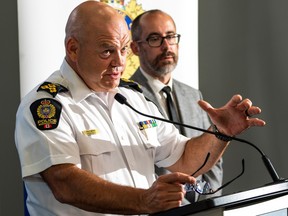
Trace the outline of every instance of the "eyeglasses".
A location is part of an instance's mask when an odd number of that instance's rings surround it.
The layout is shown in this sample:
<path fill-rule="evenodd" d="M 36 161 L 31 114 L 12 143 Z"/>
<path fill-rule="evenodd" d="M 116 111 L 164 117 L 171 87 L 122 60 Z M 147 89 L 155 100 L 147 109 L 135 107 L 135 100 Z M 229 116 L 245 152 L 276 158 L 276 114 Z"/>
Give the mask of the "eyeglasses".
<path fill-rule="evenodd" d="M 243 158 L 242 160 L 242 170 L 240 174 L 239 174 L 234 178 L 221 186 L 215 190 L 212 189 L 210 184 L 207 182 L 203 180 L 197 180 L 195 184 L 185 184 L 185 188 L 186 192 L 194 191 L 201 195 L 207 195 L 214 194 L 230 184 L 238 178 L 244 173 L 245 167 L 245 163 Z M 208 160 L 210 156 L 210 153 L 208 153 L 204 162 L 201 167 L 196 170 L 191 176 L 193 176 L 204 167 Z"/>
<path fill-rule="evenodd" d="M 179 43 L 181 35 L 179 34 L 172 34 L 163 37 L 159 35 L 152 35 L 148 37 L 147 37 L 145 41 L 137 41 L 137 43 L 141 43 L 146 42 L 151 47 L 160 47 L 163 43 L 164 39 L 166 39 L 170 46 L 171 45 L 175 45 Z"/>

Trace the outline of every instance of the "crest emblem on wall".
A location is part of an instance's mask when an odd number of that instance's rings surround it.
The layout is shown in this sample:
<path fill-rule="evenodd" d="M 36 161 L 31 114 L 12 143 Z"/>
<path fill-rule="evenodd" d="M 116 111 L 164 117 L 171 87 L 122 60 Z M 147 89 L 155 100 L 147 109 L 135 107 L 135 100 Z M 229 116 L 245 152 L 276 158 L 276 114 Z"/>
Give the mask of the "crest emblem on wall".
<path fill-rule="evenodd" d="M 124 0 L 100 0 L 100 2 L 103 2 L 115 8 L 121 14 L 122 14 L 128 26 L 129 30 L 131 29 L 131 25 L 134 18 L 135 18 L 140 14 L 144 12 L 144 11 L 141 4 L 137 4 L 137 0 L 130 0 L 129 2 Z M 139 62 L 138 57 L 134 55 L 131 51 L 127 57 L 126 69 L 122 77 L 128 79 L 135 71 L 139 66 Z"/>

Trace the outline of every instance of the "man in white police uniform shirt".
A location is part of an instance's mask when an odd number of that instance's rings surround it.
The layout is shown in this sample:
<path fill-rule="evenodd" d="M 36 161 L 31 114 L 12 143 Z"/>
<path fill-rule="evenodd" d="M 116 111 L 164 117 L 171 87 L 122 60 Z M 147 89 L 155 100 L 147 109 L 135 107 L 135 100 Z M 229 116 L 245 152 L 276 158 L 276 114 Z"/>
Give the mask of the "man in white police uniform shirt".
<path fill-rule="evenodd" d="M 130 215 L 148 214 L 166 210 L 180 206 L 185 193 L 183 183 L 194 184 L 196 179 L 190 175 L 201 166 L 208 152 L 212 153 L 209 160 L 197 175 L 209 170 L 222 155 L 229 143 L 209 134 L 190 139 L 180 135 L 173 125 L 141 116 L 113 99 L 116 93 L 120 93 L 127 98 L 128 102 L 137 109 L 156 116 L 161 116 L 157 108 L 153 103 L 146 101 L 144 97 L 132 83 L 124 82 L 123 87 L 118 87 L 125 65 L 130 38 L 126 23 L 121 15 L 108 5 L 95 1 L 86 1 L 75 8 L 70 15 L 67 23 L 65 43 L 66 55 L 60 70 L 53 73 L 45 82 L 34 89 L 22 100 L 17 113 L 15 138 L 21 164 L 22 175 L 27 191 L 27 205 L 30 216 L 49 215 L 107 215 L 111 214 Z M 229 136 L 234 136 L 251 126 L 262 126 L 266 123 L 260 119 L 247 117 L 245 111 L 250 115 L 260 114 L 261 110 L 253 105 L 249 99 L 242 100 L 241 95 L 236 95 L 223 107 L 217 110 L 204 100 L 198 103 L 209 114 L 212 121 L 218 127 L 219 131 Z M 154 172 L 154 164 L 167 169 L 173 173 L 155 179 Z"/>

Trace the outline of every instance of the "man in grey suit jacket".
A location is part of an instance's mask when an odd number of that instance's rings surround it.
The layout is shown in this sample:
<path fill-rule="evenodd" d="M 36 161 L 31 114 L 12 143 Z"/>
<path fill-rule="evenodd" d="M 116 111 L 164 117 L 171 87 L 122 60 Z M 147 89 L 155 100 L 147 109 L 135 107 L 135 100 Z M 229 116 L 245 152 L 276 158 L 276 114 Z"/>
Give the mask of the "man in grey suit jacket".
<path fill-rule="evenodd" d="M 194 126 L 205 129 L 208 129 L 211 125 L 208 115 L 199 107 L 197 101 L 202 100 L 202 95 L 200 91 L 172 78 L 172 72 L 176 67 L 178 60 L 178 44 L 180 40 L 180 35 L 176 33 L 176 27 L 172 18 L 165 12 L 158 10 L 147 11 L 140 15 L 133 21 L 131 30 L 132 34 L 132 39 L 131 48 L 134 54 L 138 55 L 140 62 L 140 66 L 130 79 L 137 82 L 141 85 L 144 95 L 158 106 L 163 115 L 168 119 L 167 110 L 165 103 L 165 93 L 161 92 L 162 87 L 167 85 L 171 87 L 174 102 L 177 106 L 179 121 L 185 124 Z M 221 186 L 223 177 L 222 162 L 222 158 L 210 171 L 197 178 L 203 179 L 210 183 L 212 187 L 216 189 Z M 181 133 L 186 136 L 191 137 L 197 136 L 203 132 L 181 127 Z M 156 174 L 164 174 L 166 171 L 162 168 L 156 168 Z M 196 201 L 199 195 L 194 194 Z M 216 195 L 220 195 L 222 192 L 218 192 Z"/>

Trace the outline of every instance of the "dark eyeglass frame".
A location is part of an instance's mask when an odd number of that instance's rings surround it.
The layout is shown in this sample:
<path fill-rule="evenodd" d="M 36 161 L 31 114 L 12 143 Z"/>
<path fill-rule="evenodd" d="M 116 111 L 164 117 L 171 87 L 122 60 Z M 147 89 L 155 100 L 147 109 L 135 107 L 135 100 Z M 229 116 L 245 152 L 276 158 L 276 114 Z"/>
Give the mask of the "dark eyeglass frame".
<path fill-rule="evenodd" d="M 146 43 L 151 47 L 156 47 L 154 48 L 158 47 L 162 46 L 162 45 L 164 41 L 165 38 L 169 44 L 170 45 L 175 45 L 179 44 L 181 36 L 181 35 L 176 33 L 174 34 L 169 34 L 165 36 L 155 35 L 151 35 L 146 38 L 145 41 L 141 41 L 141 40 L 135 42 L 140 43 Z M 154 37 L 158 37 L 161 38 L 161 41 L 159 45 L 154 45 L 152 44 L 151 46 L 152 41 L 150 40 Z M 176 39 L 176 43 L 175 41 L 174 43 L 168 39 L 172 39 L 172 38 Z"/>
<path fill-rule="evenodd" d="M 239 174 L 235 177 L 221 186 L 215 190 L 214 190 L 210 187 L 209 183 L 205 182 L 205 186 L 206 185 L 211 188 L 209 188 L 209 192 L 204 192 L 200 191 L 197 187 L 199 182 L 199 179 L 194 185 L 192 184 L 185 184 L 185 188 L 187 192 L 191 191 L 192 190 L 196 192 L 201 195 L 209 195 L 214 194 L 216 193 L 230 184 L 241 176 L 242 176 L 245 170 L 245 162 L 243 158 L 242 160 L 242 170 L 240 174 Z M 205 166 L 210 156 L 210 152 L 209 152 L 206 157 L 206 158 L 204 162 L 191 176 L 193 176 Z"/>

